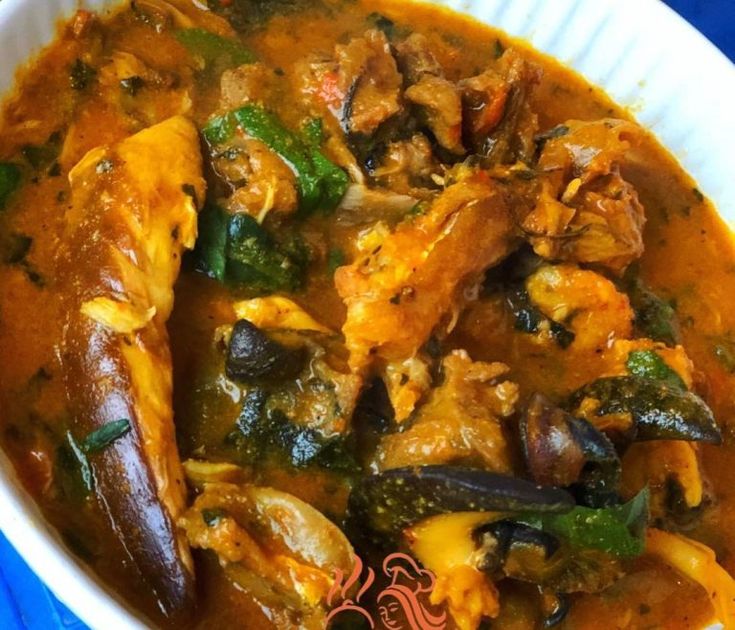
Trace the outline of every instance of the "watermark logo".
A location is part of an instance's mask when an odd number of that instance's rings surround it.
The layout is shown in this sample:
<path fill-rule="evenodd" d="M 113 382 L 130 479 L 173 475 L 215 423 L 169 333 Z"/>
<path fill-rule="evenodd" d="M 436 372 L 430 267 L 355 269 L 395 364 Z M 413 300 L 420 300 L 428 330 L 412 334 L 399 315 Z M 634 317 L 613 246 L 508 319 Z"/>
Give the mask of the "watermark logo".
<path fill-rule="evenodd" d="M 371 629 L 392 630 L 444 630 L 447 625 L 446 612 L 436 613 L 431 610 L 428 599 L 435 586 L 435 577 L 431 571 L 421 568 L 411 556 L 400 553 L 392 553 L 383 560 L 382 569 L 385 578 L 382 582 L 389 582 L 376 594 L 375 603 L 379 617 L 377 620 L 363 605 L 366 596 L 376 582 L 375 571 L 368 566 L 364 579 L 353 597 L 364 568 L 364 563 L 359 557 L 355 557 L 355 567 L 348 577 L 338 570 L 332 587 L 327 598 L 327 603 L 330 607 L 339 602 L 330 612 L 327 619 L 328 623 L 349 611 L 365 618 Z"/>

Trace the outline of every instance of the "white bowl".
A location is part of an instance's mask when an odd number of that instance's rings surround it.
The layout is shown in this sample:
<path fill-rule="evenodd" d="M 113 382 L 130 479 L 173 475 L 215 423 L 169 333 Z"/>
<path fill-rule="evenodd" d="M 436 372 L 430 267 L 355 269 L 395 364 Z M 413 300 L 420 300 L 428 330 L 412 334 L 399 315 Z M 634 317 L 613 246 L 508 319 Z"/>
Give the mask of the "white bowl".
<path fill-rule="evenodd" d="M 735 117 L 731 112 L 735 97 L 735 66 L 700 34 L 658 0 L 435 0 L 530 41 L 535 47 L 560 59 L 606 90 L 620 104 L 632 106 L 640 122 L 650 128 L 698 182 L 701 190 L 715 202 L 723 218 L 735 223 L 735 188 L 732 184 L 732 152 L 735 145 Z M 24 492 L 7 457 L 0 452 L 0 528 L 32 568 L 70 609 L 91 627 L 106 630 L 144 628 L 144 623 L 70 554 L 54 531 L 47 525 L 33 501 Z M 53 38 L 58 19 L 70 16 L 80 3 L 76 0 L 0 0 L 0 95 L 10 89 L 16 69 Z M 115 0 L 85 0 L 82 5 L 96 9 L 117 4 Z"/>

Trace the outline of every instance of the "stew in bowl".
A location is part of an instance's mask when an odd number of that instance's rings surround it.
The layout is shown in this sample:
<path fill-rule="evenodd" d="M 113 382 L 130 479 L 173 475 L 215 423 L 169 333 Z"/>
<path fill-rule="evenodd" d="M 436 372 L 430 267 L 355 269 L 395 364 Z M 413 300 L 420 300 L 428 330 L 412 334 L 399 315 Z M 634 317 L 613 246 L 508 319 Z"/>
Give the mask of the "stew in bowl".
<path fill-rule="evenodd" d="M 729 231 L 693 180 L 632 116 L 565 66 L 501 32 L 435 6 L 389 0 L 135 0 L 104 16 L 80 9 L 22 74 L 3 108 L 0 165 L 0 439 L 25 486 L 72 551 L 154 624 L 164 627 L 342 628 L 385 626 L 476 628 L 706 627 L 712 620 L 735 626 L 730 468 L 735 457 L 730 428 L 735 387 L 735 256 Z"/>

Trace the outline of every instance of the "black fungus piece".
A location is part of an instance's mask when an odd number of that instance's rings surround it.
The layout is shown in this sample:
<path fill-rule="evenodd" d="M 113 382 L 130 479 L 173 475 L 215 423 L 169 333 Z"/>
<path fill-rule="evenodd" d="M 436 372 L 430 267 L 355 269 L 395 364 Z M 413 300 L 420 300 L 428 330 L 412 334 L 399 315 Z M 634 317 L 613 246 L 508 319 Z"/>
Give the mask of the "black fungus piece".
<path fill-rule="evenodd" d="M 234 326 L 231 337 L 226 360 L 226 373 L 228 378 L 235 381 L 248 382 L 263 380 L 284 380 L 295 377 L 301 372 L 306 358 L 304 352 L 299 349 L 290 349 L 271 339 L 267 335 L 248 320 L 240 320 Z"/>

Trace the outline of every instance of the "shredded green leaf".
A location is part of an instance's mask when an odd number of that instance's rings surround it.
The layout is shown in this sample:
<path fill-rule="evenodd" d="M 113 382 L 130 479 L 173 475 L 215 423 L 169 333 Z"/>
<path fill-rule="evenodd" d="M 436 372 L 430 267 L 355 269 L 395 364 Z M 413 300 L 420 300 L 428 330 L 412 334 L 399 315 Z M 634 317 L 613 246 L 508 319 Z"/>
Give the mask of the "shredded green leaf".
<path fill-rule="evenodd" d="M 306 141 L 313 146 L 319 148 L 324 141 L 325 137 L 324 136 L 323 122 L 321 118 L 313 118 L 304 125 L 302 132 Z"/>
<path fill-rule="evenodd" d="M 605 552 L 618 557 L 633 557 L 641 554 L 644 549 L 644 538 L 649 512 L 650 491 L 646 488 L 626 504 L 602 509 L 595 509 L 579 506 L 564 514 L 545 515 L 525 522 L 530 525 L 546 531 L 567 541 L 572 547 L 580 549 L 593 549 Z"/>
<path fill-rule="evenodd" d="M 292 260 L 287 254 L 280 250 L 267 232 L 250 215 L 238 214 L 231 217 L 228 225 L 227 264 L 227 275 L 230 280 L 256 288 L 269 291 L 295 291 L 301 286 L 303 269 Z"/>
<path fill-rule="evenodd" d="M 176 39 L 192 54 L 201 57 L 207 65 L 223 60 L 230 66 L 237 66 L 252 63 L 257 59 L 253 53 L 237 40 L 226 38 L 201 28 L 189 28 L 176 31 Z"/>
<path fill-rule="evenodd" d="M 223 116 L 212 119 L 203 130 L 204 137 L 212 144 L 222 144 L 232 138 L 238 127 L 250 136 L 259 140 L 275 152 L 295 170 L 300 196 L 300 210 L 307 214 L 317 210 L 330 212 L 334 210 L 346 192 L 349 182 L 347 174 L 320 151 L 322 136 L 321 122 L 310 121 L 305 127 L 303 136 L 293 133 L 284 126 L 277 116 L 256 105 L 248 105 Z"/>
<path fill-rule="evenodd" d="M 269 395 L 265 390 L 257 389 L 250 391 L 245 397 L 242 410 L 236 425 L 236 430 L 227 438 L 250 463 L 269 456 L 283 457 L 293 466 L 297 468 L 316 466 L 340 472 L 354 472 L 357 468 L 357 464 L 345 440 L 341 437 L 327 438 L 314 429 L 302 426 L 292 421 L 284 412 L 277 408 L 271 408 L 268 403 Z"/>
<path fill-rule="evenodd" d="M 106 424 L 89 434 L 83 441 L 80 446 L 82 451 L 87 454 L 92 454 L 100 452 L 109 446 L 114 442 L 128 433 L 131 428 L 129 419 L 121 419 Z"/>
<path fill-rule="evenodd" d="M 663 360 L 657 352 L 648 350 L 639 350 L 630 353 L 626 362 L 626 366 L 630 374 L 641 377 L 664 382 L 675 388 L 686 390 L 687 388 L 684 382 L 676 371 L 669 367 Z"/>
<path fill-rule="evenodd" d="M 207 206 L 199 213 L 198 224 L 198 236 L 194 253 L 195 265 L 197 270 L 223 283 L 225 278 L 227 259 L 226 253 L 229 215 L 218 207 L 214 206 Z"/>
<path fill-rule="evenodd" d="M 66 440 L 62 443 L 57 451 L 57 480 L 64 494 L 70 499 L 79 500 L 84 498 L 93 490 L 94 480 L 91 468 L 85 452 L 75 439 L 71 432 L 67 431 L 65 436 Z"/>
<path fill-rule="evenodd" d="M 305 268 L 308 263 L 309 255 L 300 241 L 294 237 L 287 242 L 279 243 L 253 218 L 244 214 L 231 215 L 217 206 L 207 206 L 199 215 L 199 235 L 194 253 L 195 266 L 197 270 L 218 281 L 244 285 L 256 290 L 268 292 L 298 290 L 302 285 Z"/>

